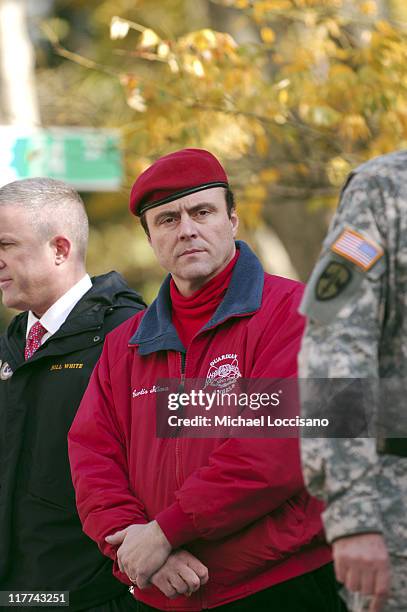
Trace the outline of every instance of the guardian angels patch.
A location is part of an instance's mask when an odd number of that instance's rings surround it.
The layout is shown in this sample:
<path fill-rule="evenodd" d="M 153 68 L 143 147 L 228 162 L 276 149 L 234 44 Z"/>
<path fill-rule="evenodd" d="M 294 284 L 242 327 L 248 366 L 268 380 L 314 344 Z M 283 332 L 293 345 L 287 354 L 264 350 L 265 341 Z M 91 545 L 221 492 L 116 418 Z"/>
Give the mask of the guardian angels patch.
<path fill-rule="evenodd" d="M 345 264 L 335 261 L 330 261 L 322 273 L 317 282 L 315 289 L 315 295 L 317 300 L 322 301 L 333 299 L 348 285 L 352 277 L 352 272 Z"/>
<path fill-rule="evenodd" d="M 239 367 L 237 354 L 224 354 L 210 361 L 210 365 L 206 379 L 205 388 L 209 386 L 224 390 L 231 385 L 233 386 L 236 380 L 242 376 Z"/>
<path fill-rule="evenodd" d="M 0 380 L 4 381 L 10 379 L 13 374 L 13 372 L 7 362 L 2 362 L 0 359 Z"/>

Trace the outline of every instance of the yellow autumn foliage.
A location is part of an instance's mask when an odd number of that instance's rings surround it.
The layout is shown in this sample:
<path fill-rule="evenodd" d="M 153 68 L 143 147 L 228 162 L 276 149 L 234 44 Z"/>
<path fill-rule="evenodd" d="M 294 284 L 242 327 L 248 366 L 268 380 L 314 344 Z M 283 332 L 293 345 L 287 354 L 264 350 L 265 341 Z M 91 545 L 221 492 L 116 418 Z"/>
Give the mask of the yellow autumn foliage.
<path fill-rule="evenodd" d="M 68 3 L 54 3 L 55 11 L 64 5 L 64 11 L 49 20 L 55 52 L 64 55 L 47 68 L 44 49 L 38 50 L 38 79 L 45 125 L 97 125 L 122 129 L 126 178 L 121 193 L 87 197 L 87 206 L 97 228 L 91 252 L 92 266 L 110 267 L 106 259 L 125 272 L 143 260 L 152 279 L 159 273 L 150 271 L 149 249 L 142 250 L 130 238 L 131 232 L 122 228 L 129 189 L 135 177 L 157 157 L 186 145 L 210 148 L 225 164 L 236 196 L 243 225 L 250 232 L 264 220 L 283 223 L 295 204 L 297 215 L 321 214 L 335 205 L 340 185 L 350 169 L 369 158 L 407 146 L 407 2 L 403 0 L 225 0 L 72 0 Z M 297 235 L 293 252 L 300 271 L 307 252 L 297 253 L 301 237 Z M 285 243 L 294 231 L 287 217 Z M 146 295 L 154 294 L 148 282 L 144 279 Z M 75 54 L 64 54 L 63 42 Z M 83 22 L 83 32 L 72 25 Z M 72 11 L 72 23 L 63 15 Z M 137 232 L 137 244 L 141 241 L 142 231 Z"/>
<path fill-rule="evenodd" d="M 114 35 L 106 52 L 102 38 L 99 65 L 107 66 L 103 95 L 100 84 L 82 87 L 82 98 L 97 106 L 105 98 L 107 124 L 122 127 L 125 137 L 124 152 L 128 176 L 126 189 L 141 166 L 159 156 L 182 146 L 205 146 L 220 156 L 227 168 L 239 202 L 252 201 L 248 223 L 259 223 L 270 202 L 294 200 L 307 207 L 307 202 L 326 202 L 328 206 L 349 169 L 373 156 L 405 146 L 407 138 L 407 41 L 402 0 L 383 0 L 390 15 L 398 2 L 397 17 L 386 22 L 376 0 L 230 0 L 140 0 L 136 3 L 125 0 L 88 0 L 95 9 L 94 18 L 101 32 L 111 21 Z M 80 107 L 77 122 L 81 122 Z"/>

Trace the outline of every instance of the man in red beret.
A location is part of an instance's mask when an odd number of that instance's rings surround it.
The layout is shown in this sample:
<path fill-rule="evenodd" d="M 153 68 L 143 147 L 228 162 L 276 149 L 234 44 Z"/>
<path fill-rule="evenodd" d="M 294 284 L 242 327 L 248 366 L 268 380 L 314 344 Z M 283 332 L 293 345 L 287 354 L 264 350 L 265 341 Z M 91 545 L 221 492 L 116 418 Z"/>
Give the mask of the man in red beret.
<path fill-rule="evenodd" d="M 332 569 L 330 551 L 323 538 L 320 518 L 321 504 L 305 492 L 300 467 L 298 440 L 277 438 L 174 437 L 158 438 L 156 433 L 155 402 L 164 390 L 159 380 L 172 379 L 182 386 L 190 379 L 204 379 L 206 390 L 223 391 L 231 388 L 241 379 L 288 378 L 296 376 L 296 357 L 303 329 L 303 319 L 297 312 L 303 288 L 299 283 L 264 273 L 259 260 L 244 242 L 235 242 L 238 220 L 225 170 L 211 153 L 198 149 L 185 149 L 160 158 L 137 179 L 131 192 L 130 211 L 139 216 L 158 261 L 169 273 L 152 305 L 110 335 L 70 433 L 70 457 L 79 513 L 86 533 L 97 542 L 104 553 L 115 560 L 115 576 L 133 587 L 138 610 L 199 610 L 218 608 L 232 611 L 338 612 L 342 610 Z"/>

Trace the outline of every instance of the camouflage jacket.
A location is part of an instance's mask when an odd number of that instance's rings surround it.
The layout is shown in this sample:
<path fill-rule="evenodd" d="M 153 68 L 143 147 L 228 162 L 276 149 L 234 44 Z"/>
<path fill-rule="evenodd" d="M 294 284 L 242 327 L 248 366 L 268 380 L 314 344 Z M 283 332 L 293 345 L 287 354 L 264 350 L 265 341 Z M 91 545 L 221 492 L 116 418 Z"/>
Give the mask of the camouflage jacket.
<path fill-rule="evenodd" d="M 340 203 L 325 240 L 319 260 L 311 276 L 300 310 L 309 318 L 300 354 L 300 377 L 307 379 L 363 379 L 387 384 L 397 379 L 399 387 L 395 396 L 373 394 L 374 399 L 367 402 L 367 421 L 384 415 L 390 435 L 407 437 L 407 407 L 405 402 L 407 371 L 407 150 L 377 158 L 361 166 L 351 174 L 342 192 Z M 366 432 L 365 437 L 345 438 L 302 438 L 302 449 L 304 476 L 310 492 L 325 499 L 327 506 L 323 518 L 329 540 L 356 533 L 383 532 L 391 552 L 407 557 L 407 458 L 390 454 L 377 454 L 377 441 Z M 311 398 L 302 396 L 302 409 L 306 416 L 312 412 Z M 404 382 L 404 394 L 400 392 Z"/>

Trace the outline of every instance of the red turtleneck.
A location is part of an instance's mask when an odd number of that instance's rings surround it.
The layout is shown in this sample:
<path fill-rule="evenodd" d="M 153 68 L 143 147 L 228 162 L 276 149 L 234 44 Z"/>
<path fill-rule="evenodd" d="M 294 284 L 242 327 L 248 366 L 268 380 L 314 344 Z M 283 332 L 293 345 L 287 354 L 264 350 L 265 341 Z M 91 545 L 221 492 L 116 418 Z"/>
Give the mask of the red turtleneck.
<path fill-rule="evenodd" d="M 232 275 L 233 269 L 239 256 L 239 250 L 237 249 L 234 257 L 224 269 L 213 278 L 206 283 L 189 297 L 185 297 L 181 295 L 172 278 L 170 285 L 170 293 L 172 304 L 172 321 L 183 344 L 187 348 L 195 334 L 208 322 L 215 312 L 222 300 L 226 292 Z"/>

